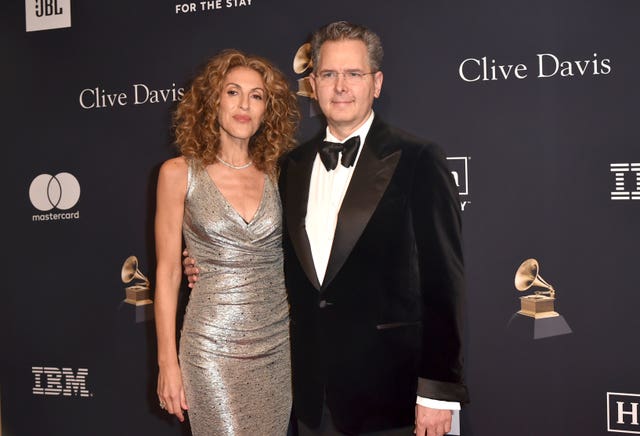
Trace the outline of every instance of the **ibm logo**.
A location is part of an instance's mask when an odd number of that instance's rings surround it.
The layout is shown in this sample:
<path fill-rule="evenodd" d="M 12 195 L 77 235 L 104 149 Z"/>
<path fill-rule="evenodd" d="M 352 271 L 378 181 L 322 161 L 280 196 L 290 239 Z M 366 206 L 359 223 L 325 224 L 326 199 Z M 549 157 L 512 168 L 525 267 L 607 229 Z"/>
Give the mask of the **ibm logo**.
<path fill-rule="evenodd" d="M 57 396 L 92 397 L 93 395 L 86 387 L 86 379 L 88 375 L 88 368 L 78 368 L 75 374 L 72 368 L 40 367 L 32 367 L 32 372 L 34 376 L 34 384 L 32 390 L 33 395 Z"/>
<path fill-rule="evenodd" d="M 615 180 L 615 190 L 611 194 L 611 200 L 640 200 L 640 163 L 612 163 L 610 166 L 610 171 L 614 174 Z M 635 178 L 635 185 L 633 182 Z"/>
<path fill-rule="evenodd" d="M 640 394 L 636 394 L 607 392 L 607 428 L 608 432 L 626 433 L 633 434 L 640 434 L 639 412 Z"/>
<path fill-rule="evenodd" d="M 71 27 L 71 17 L 70 0 L 25 0 L 25 7 L 26 29 L 27 32 L 61 28 Z"/>

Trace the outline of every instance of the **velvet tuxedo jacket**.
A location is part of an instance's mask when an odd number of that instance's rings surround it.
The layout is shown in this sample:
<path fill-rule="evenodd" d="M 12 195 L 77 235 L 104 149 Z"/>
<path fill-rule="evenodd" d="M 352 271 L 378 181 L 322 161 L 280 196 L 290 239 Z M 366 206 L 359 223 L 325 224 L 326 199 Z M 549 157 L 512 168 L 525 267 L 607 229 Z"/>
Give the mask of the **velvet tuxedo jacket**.
<path fill-rule="evenodd" d="M 461 348 L 461 325 L 464 284 L 460 209 L 457 190 L 441 150 L 434 144 L 419 140 L 386 124 L 376 115 L 366 139 L 340 210 L 326 275 L 322 284 L 318 283 L 305 226 L 305 219 L 312 166 L 324 133 L 291 151 L 281 162 L 280 187 L 284 211 L 284 230 L 285 276 L 291 311 L 291 341 L 295 415 L 310 427 L 318 426 L 324 399 L 330 410 L 336 427 L 348 434 L 407 426 L 413 424 L 416 394 L 434 399 L 467 402 L 467 390 L 463 383 L 463 366 Z"/>

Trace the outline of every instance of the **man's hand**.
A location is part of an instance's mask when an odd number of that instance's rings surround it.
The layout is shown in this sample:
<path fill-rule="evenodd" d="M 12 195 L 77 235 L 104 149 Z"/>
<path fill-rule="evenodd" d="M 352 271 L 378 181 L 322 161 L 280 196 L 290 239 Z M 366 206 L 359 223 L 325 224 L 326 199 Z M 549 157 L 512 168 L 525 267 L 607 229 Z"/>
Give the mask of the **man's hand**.
<path fill-rule="evenodd" d="M 189 288 L 193 288 L 198 279 L 199 270 L 195 265 L 196 262 L 194 258 L 189 257 L 187 249 L 185 249 L 182 254 L 186 257 L 183 260 L 184 273 L 188 279 L 188 284 Z"/>
<path fill-rule="evenodd" d="M 451 431 L 452 411 L 448 410 L 433 409 L 419 405 L 416 405 L 415 415 L 416 419 L 416 424 L 415 434 L 418 436 L 442 436 Z"/>

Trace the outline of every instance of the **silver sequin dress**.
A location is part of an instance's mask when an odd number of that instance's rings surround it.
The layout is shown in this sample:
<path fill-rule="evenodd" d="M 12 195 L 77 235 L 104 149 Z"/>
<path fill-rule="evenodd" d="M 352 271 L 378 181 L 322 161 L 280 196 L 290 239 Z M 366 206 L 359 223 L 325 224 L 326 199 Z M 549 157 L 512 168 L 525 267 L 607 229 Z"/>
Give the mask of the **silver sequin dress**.
<path fill-rule="evenodd" d="M 278 436 L 286 434 L 291 408 L 291 386 L 288 307 L 285 291 L 283 272 L 281 205 L 277 185 L 266 176 L 261 202 L 252 220 L 247 224 L 220 192 L 205 169 L 190 164 L 183 227 L 183 233 L 190 255 L 197 259 L 200 272 L 198 280 L 190 295 L 180 339 L 179 356 L 188 406 L 188 415 L 193 435 L 255 435 Z"/>

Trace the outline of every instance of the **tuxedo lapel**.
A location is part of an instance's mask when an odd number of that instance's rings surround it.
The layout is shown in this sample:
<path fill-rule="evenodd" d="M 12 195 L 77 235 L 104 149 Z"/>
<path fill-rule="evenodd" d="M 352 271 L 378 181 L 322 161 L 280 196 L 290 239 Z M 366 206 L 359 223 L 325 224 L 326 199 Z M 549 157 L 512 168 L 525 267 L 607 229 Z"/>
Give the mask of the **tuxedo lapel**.
<path fill-rule="evenodd" d="M 302 268 L 313 286 L 319 290 L 320 286 L 314 264 L 309 241 L 305 225 L 307 206 L 312 168 L 317 151 L 313 144 L 317 142 L 313 140 L 310 144 L 297 158 L 292 158 L 288 164 L 286 180 L 286 215 L 287 229 L 298 259 Z M 317 141 L 322 141 L 319 136 Z"/>
<path fill-rule="evenodd" d="M 393 175 L 401 154 L 400 150 L 385 153 L 385 145 L 387 145 L 387 126 L 376 116 L 365 141 L 362 151 L 343 201 L 338 217 L 333 243 L 325 277 L 322 285 L 323 289 L 332 281 L 345 262 L 363 232 L 385 191 Z M 308 182 L 305 189 L 308 189 Z"/>

